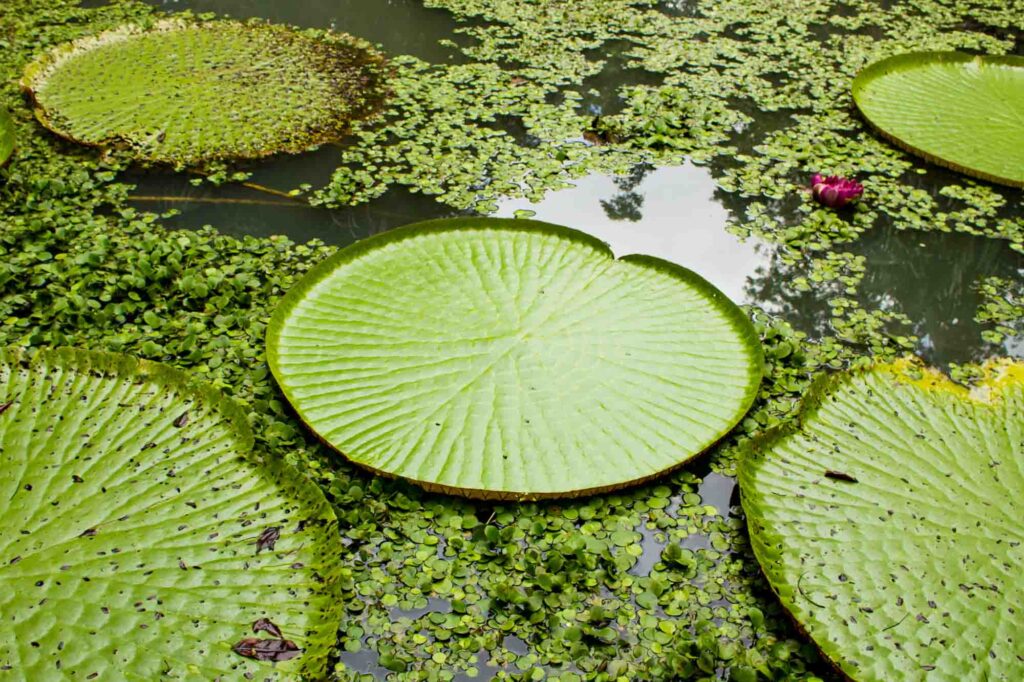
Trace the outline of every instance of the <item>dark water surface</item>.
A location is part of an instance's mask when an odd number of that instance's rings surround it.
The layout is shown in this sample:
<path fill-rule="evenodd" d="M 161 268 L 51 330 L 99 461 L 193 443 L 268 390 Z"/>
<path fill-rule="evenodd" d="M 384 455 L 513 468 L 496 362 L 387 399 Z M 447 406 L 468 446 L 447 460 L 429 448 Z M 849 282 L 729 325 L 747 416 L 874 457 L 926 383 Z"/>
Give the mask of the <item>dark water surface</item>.
<path fill-rule="evenodd" d="M 278 23 L 284 23 L 306 28 L 325 28 L 348 33 L 380 45 L 386 51 L 393 54 L 408 54 L 433 63 L 461 62 L 466 60 L 456 48 L 438 44 L 440 38 L 461 42 L 452 32 L 457 24 L 450 14 L 442 10 L 425 8 L 419 0 L 144 0 L 148 4 L 167 11 L 190 10 L 197 13 L 208 12 L 237 19 L 261 18 Z"/>

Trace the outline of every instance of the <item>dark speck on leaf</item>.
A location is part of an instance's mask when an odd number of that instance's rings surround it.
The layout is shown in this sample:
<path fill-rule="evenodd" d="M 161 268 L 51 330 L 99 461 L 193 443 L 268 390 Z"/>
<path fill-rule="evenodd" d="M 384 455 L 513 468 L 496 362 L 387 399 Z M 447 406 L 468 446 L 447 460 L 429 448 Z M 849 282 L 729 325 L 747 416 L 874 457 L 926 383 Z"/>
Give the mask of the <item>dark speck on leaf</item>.
<path fill-rule="evenodd" d="M 0 405 L 0 414 L 2 414 L 8 410 L 13 404 L 14 403 L 9 401 Z"/>
<path fill-rule="evenodd" d="M 252 629 L 254 633 L 264 631 L 277 638 L 283 638 L 283 634 L 276 624 L 266 618 L 261 618 L 252 623 Z"/>
<path fill-rule="evenodd" d="M 271 661 L 276 662 L 289 660 L 301 654 L 301 649 L 292 641 L 281 639 L 244 638 L 233 646 L 233 651 L 242 656 L 262 661 Z"/>
<path fill-rule="evenodd" d="M 185 426 L 188 422 L 188 413 L 184 411 L 179 417 L 174 420 L 173 425 L 178 428 Z"/>
<path fill-rule="evenodd" d="M 256 544 L 256 554 L 265 549 L 273 550 L 280 536 L 280 527 L 272 526 L 265 529 L 258 538 Z"/>
<path fill-rule="evenodd" d="M 832 470 L 827 470 L 825 473 L 825 478 L 853 483 L 857 483 L 858 479 L 851 475 L 844 472 Z"/>
<path fill-rule="evenodd" d="M 91 537 L 96 535 L 97 531 L 93 528 L 89 528 L 82 532 L 79 537 Z"/>

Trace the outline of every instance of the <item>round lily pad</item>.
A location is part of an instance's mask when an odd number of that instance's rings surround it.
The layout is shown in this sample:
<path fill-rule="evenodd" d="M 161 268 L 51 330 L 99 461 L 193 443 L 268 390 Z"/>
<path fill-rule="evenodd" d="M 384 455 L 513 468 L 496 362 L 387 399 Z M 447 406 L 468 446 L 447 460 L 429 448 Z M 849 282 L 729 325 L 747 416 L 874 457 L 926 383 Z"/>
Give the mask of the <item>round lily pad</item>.
<path fill-rule="evenodd" d="M 252 158 L 283 152 L 299 152 L 343 136 L 349 123 L 370 113 L 382 99 L 382 58 L 366 44 L 344 34 L 325 34 L 315 37 L 280 26 L 226 21 L 196 23 L 167 19 L 147 28 L 131 25 L 59 46 L 27 66 L 21 85 L 34 98 L 39 121 L 58 134 L 84 144 L 124 149 L 140 160 L 186 165 L 214 160 Z"/>
<path fill-rule="evenodd" d="M 4 109 L 0 109 L 0 166 L 4 165 L 10 158 L 14 151 L 15 145 L 15 130 L 13 120 L 8 112 Z"/>
<path fill-rule="evenodd" d="M 429 489 L 487 498 L 514 499 L 568 496 L 613 489 L 654 477 L 693 458 L 729 431 L 747 411 L 758 390 L 762 372 L 761 346 L 749 319 L 713 286 L 686 268 L 645 255 L 616 259 L 604 243 L 572 229 L 532 221 L 469 218 L 425 222 L 375 236 L 342 250 L 313 269 L 280 303 L 268 328 L 268 357 L 275 377 L 298 414 L 321 438 L 358 464 L 381 473 L 407 478 Z"/>
<path fill-rule="evenodd" d="M 853 97 L 864 117 L 885 137 L 899 146 L 928 160 L 982 179 L 1019 187 L 1024 186 L 1024 78 L 1024 56 L 978 56 L 955 52 L 919 52 L 899 55 L 871 64 L 858 74 L 853 84 Z"/>
<path fill-rule="evenodd" d="M 985 381 L 971 391 L 913 362 L 906 361 L 833 377 L 816 385 L 806 399 L 797 426 L 778 431 L 755 445 L 741 466 L 740 484 L 754 552 L 774 592 L 822 652 L 852 679 L 864 681 L 919 680 L 1024 680 L 1024 525 L 1024 364 L 1005 361 L 988 364 Z"/>
<path fill-rule="evenodd" d="M 317 487 L 287 466 L 252 454 L 253 438 L 241 410 L 214 390 L 189 383 L 184 375 L 166 366 L 120 356 L 65 349 L 28 354 L 0 348 L 0 614 L 0 668 L 27 680 L 294 679 L 299 675 L 322 676 L 340 617 L 337 586 L 341 549 L 334 513 Z"/>

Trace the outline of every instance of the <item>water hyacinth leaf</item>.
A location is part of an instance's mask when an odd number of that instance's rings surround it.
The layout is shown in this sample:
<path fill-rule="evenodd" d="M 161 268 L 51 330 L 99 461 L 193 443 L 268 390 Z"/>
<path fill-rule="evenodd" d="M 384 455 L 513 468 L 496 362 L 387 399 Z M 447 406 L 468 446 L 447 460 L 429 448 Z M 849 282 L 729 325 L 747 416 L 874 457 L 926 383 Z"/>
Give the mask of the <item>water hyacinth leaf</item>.
<path fill-rule="evenodd" d="M 125 149 L 140 160 L 187 165 L 213 160 L 261 157 L 280 152 L 299 152 L 343 136 L 350 122 L 370 114 L 382 101 L 382 58 L 365 43 L 343 34 L 326 33 L 315 38 L 281 26 L 224 21 L 197 23 L 166 19 L 148 28 L 130 25 L 61 45 L 38 58 L 26 68 L 21 87 L 33 97 L 39 121 L 58 134 L 84 144 Z"/>
<path fill-rule="evenodd" d="M 950 680 L 1024 680 L 1021 634 L 1024 630 L 1024 573 L 1024 527 L 1024 363 L 990 361 L 983 382 L 971 391 L 909 360 L 854 373 L 837 375 L 814 386 L 804 404 L 798 424 L 772 434 L 753 446 L 741 468 L 740 484 L 754 552 L 775 593 L 807 634 L 846 675 L 861 682 L 903 679 Z"/>
<path fill-rule="evenodd" d="M 899 146 L 928 160 L 982 179 L 1024 188 L 1024 64 L 1024 56 L 978 56 L 956 52 L 919 52 L 899 55 L 876 62 L 861 71 L 853 82 L 853 97 L 864 117 L 885 137 Z"/>
<path fill-rule="evenodd" d="M 63 349 L 33 354 L 0 349 L 0 497 L 4 522 L 0 527 L 0 665 L 24 679 L 53 679 L 55 669 L 66 679 L 292 679 L 304 674 L 317 678 L 323 673 L 340 616 L 336 592 L 341 548 L 334 514 L 319 489 L 285 464 L 261 460 L 251 453 L 253 438 L 242 410 L 214 390 L 189 383 L 184 375 L 166 366 L 116 355 Z M 276 665 L 236 654 L 238 646 L 269 623 L 281 634 Z M 274 550 L 258 551 L 257 540 L 266 527 L 281 528 Z"/>
<path fill-rule="evenodd" d="M 763 370 L 760 345 L 749 319 L 719 291 L 690 270 L 652 257 L 631 255 L 617 261 L 604 243 L 576 230 L 534 221 L 469 218 L 420 223 L 366 239 L 339 252 L 312 270 L 280 303 L 268 329 L 268 357 L 276 379 L 301 418 L 328 443 L 360 465 L 385 474 L 404 477 L 429 489 L 487 498 L 514 499 L 569 496 L 617 488 L 655 476 L 693 458 L 729 431 L 748 409 L 757 392 Z"/>
<path fill-rule="evenodd" d="M 0 107 L 0 166 L 4 165 L 10 158 L 14 151 L 15 145 L 15 134 L 14 123 L 9 113 Z"/>

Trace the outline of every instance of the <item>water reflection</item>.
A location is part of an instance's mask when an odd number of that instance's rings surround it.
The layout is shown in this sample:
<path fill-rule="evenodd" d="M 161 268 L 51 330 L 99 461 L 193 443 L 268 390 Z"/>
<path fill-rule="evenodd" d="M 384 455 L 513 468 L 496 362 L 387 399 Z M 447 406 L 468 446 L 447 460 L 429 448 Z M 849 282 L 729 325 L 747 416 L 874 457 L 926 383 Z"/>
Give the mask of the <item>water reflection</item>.
<path fill-rule="evenodd" d="M 536 219 L 575 227 L 606 241 L 618 256 L 634 253 L 647 254 L 677 263 L 698 272 L 734 300 L 743 301 L 747 279 L 768 263 L 770 248 L 753 240 L 742 241 L 725 231 L 729 213 L 715 199 L 715 184 L 707 169 L 689 163 L 683 166 L 654 169 L 642 165 L 626 176 L 590 175 L 575 182 L 575 187 L 548 194 L 543 201 L 534 204 L 522 198 L 500 202 L 497 216 L 512 216 L 519 210 L 533 210 Z"/>
<path fill-rule="evenodd" d="M 866 309 L 901 312 L 911 320 L 911 327 L 905 331 L 920 337 L 917 353 L 931 363 L 942 367 L 952 362 L 977 361 L 996 354 L 1021 355 L 1024 345 L 1013 338 L 1001 346 L 986 342 L 981 338 L 982 326 L 973 320 L 983 299 L 977 289 L 978 283 L 987 276 L 1024 278 L 1024 257 L 1013 251 L 1006 242 L 961 234 L 899 230 L 889 223 L 882 223 L 859 239 L 838 249 L 866 258 L 866 272 L 857 297 Z M 791 285 L 796 279 L 810 276 L 809 259 L 790 263 L 776 255 L 748 281 L 746 298 L 783 317 L 797 328 L 816 338 L 829 332 L 831 313 L 830 298 L 843 295 L 841 285 L 825 283 L 807 291 L 796 291 Z"/>
<path fill-rule="evenodd" d="M 372 203 L 350 208 L 328 209 L 311 206 L 302 199 L 267 193 L 236 184 L 217 187 L 207 184 L 193 186 L 187 176 L 173 173 L 150 172 L 129 175 L 125 181 L 137 184 L 131 196 L 132 204 L 141 209 L 158 213 L 174 209 L 178 213 L 162 222 L 171 229 L 197 229 L 210 224 L 222 233 L 236 236 L 251 235 L 262 237 L 284 235 L 298 242 L 318 239 L 332 245 L 345 246 L 359 239 L 412 222 L 455 215 L 455 211 L 424 196 L 397 186 Z M 286 172 L 291 159 L 283 159 L 266 167 L 266 172 L 255 175 L 253 181 Z M 266 183 L 271 186 L 284 187 L 289 185 Z"/>
<path fill-rule="evenodd" d="M 582 112 L 596 116 L 607 116 L 619 113 L 623 110 L 626 101 L 620 94 L 622 87 L 643 85 L 652 86 L 662 85 L 664 79 L 664 75 L 629 66 L 630 58 L 625 54 L 635 46 L 630 41 L 615 40 L 606 42 L 599 50 L 588 51 L 588 57 L 596 61 L 605 61 L 601 71 L 583 82 L 576 90 L 581 94 L 582 98 L 578 106 Z"/>
<path fill-rule="evenodd" d="M 466 61 L 456 48 L 439 44 L 440 39 L 453 39 L 453 31 L 457 24 L 452 15 L 442 10 L 426 8 L 416 0 L 294 0 L 287 2 L 268 2 L 264 0 L 144 0 L 149 4 L 168 11 L 191 10 L 195 12 L 211 12 L 241 19 L 259 17 L 278 23 L 284 23 L 302 27 L 325 28 L 349 33 L 377 44 L 390 53 L 412 55 L 433 63 L 454 63 Z"/>

